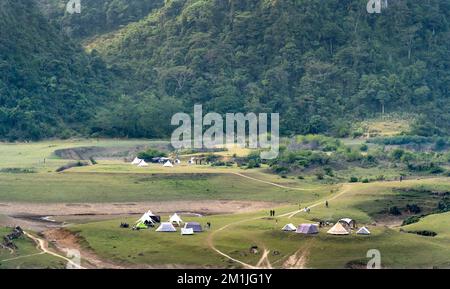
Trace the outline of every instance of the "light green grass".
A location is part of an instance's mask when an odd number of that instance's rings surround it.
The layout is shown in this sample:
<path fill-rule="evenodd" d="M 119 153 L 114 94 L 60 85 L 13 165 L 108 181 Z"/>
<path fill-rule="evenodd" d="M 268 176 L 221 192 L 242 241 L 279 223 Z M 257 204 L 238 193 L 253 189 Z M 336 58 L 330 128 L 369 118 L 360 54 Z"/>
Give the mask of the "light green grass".
<path fill-rule="evenodd" d="M 314 191 L 304 191 L 284 189 L 269 185 L 230 174 L 122 174 L 88 173 L 52 173 L 40 174 L 0 174 L 0 201 L 19 202 L 116 202 L 143 201 L 188 200 L 247 200 L 283 202 L 294 202 L 314 200 L 328 193 L 329 189 L 323 186 L 315 187 Z M 310 188 L 306 183 L 305 188 Z"/>
<path fill-rule="evenodd" d="M 5 168 L 32 168 L 44 172 L 53 171 L 60 166 L 65 164 L 69 161 L 59 159 L 54 155 L 54 151 L 60 149 L 66 149 L 70 148 L 95 146 L 100 147 L 130 147 L 145 144 L 149 144 L 153 142 L 149 140 L 129 140 L 85 139 L 75 140 L 60 140 L 25 143 L 0 143 L 0 169 Z"/>
<path fill-rule="evenodd" d="M 274 267 L 282 267 L 287 259 L 298 251 L 307 253 L 306 266 L 312 268 L 344 268 L 352 264 L 364 267 L 368 260 L 366 256 L 368 250 L 375 249 L 380 250 L 382 266 L 389 268 L 425 268 L 450 266 L 450 255 L 448 222 L 449 214 L 432 215 L 418 223 L 404 228 L 435 230 L 439 235 L 433 238 L 400 232 L 398 228 L 392 229 L 382 225 L 372 226 L 373 216 L 379 209 L 378 205 L 371 206 L 366 203 L 380 199 L 387 203 L 402 201 L 392 189 L 400 187 L 413 188 L 419 185 L 443 188 L 447 188 L 448 178 L 367 184 L 353 184 L 342 187 L 348 192 L 330 203 L 330 208 L 320 205 L 312 209 L 311 213 L 300 213 L 293 218 L 253 219 L 264 216 L 267 212 L 258 212 L 238 215 L 212 216 L 205 218 L 186 218 L 186 221 L 212 222 L 214 230 L 224 225 L 232 223 L 229 227 L 216 233 L 213 239 L 215 246 L 225 253 L 248 264 L 255 265 L 259 259 L 264 248 L 271 251 L 268 258 Z M 117 261 L 135 264 L 181 264 L 193 266 L 224 267 L 241 267 L 236 263 L 225 259 L 210 249 L 207 242 L 208 232 L 197 235 L 193 238 L 183 237 L 178 233 L 170 234 L 157 233 L 153 231 L 135 232 L 118 228 L 119 220 L 78 225 L 70 228 L 80 234 L 85 239 L 85 244 L 105 258 L 113 258 Z M 358 236 L 354 234 L 347 236 L 332 236 L 325 233 L 330 227 L 320 229 L 320 234 L 313 236 L 306 236 L 281 231 L 282 226 L 288 222 L 297 225 L 317 219 L 328 219 L 334 221 L 346 217 L 356 218 L 359 226 L 367 225 L 373 234 L 369 236 Z M 296 206 L 277 208 L 277 215 L 295 210 Z M 251 254 L 248 249 L 255 244 L 260 248 L 260 254 Z M 151 248 L 153 241 L 157 246 L 154 252 Z M 143 256 L 138 256 L 141 251 L 145 251 Z"/>

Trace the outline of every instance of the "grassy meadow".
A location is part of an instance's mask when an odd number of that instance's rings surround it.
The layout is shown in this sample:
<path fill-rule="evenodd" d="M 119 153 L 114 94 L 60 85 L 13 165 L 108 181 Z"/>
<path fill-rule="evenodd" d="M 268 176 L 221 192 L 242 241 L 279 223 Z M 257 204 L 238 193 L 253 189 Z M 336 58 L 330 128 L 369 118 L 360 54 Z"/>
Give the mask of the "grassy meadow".
<path fill-rule="evenodd" d="M 404 213 L 399 216 L 391 216 L 388 211 L 393 205 L 403 209 L 410 204 L 420 205 L 423 214 L 434 213 L 439 202 L 450 189 L 449 177 L 410 177 L 404 181 L 381 181 L 366 183 L 340 183 L 318 180 L 313 174 L 300 177 L 294 174 L 284 176 L 271 173 L 266 165 L 253 169 L 184 164 L 188 156 L 182 156 L 184 163 L 173 168 L 165 168 L 155 163 L 141 168 L 126 163 L 121 157 L 99 159 L 96 165 L 72 168 L 60 173 L 54 171 L 59 167 L 74 160 L 57 158 L 54 150 L 84 147 L 125 148 L 146 145 L 159 145 L 164 141 L 72 140 L 56 141 L 0 145 L 0 202 L 37 203 L 124 203 L 129 202 L 227 200 L 263 201 L 279 203 L 276 218 L 269 218 L 266 211 L 247 213 L 198 217 L 194 216 L 182 216 L 185 221 L 212 222 L 212 229 L 193 236 L 181 236 L 179 231 L 175 233 L 157 233 L 154 229 L 137 231 L 118 228 L 121 222 L 135 223 L 136 217 L 112 217 L 106 220 L 75 220 L 64 228 L 76 235 L 82 247 L 102 258 L 123 266 L 136 267 L 177 267 L 236 268 L 244 266 L 215 252 L 213 247 L 234 259 L 252 266 L 328 268 L 364 267 L 368 259 L 365 254 L 371 249 L 380 250 L 383 266 L 389 268 L 450 267 L 450 248 L 449 213 L 431 214 L 410 225 L 400 227 L 401 221 L 411 215 Z M 8 250 L 0 250 L 0 268 L 58 268 L 64 265 L 62 261 L 39 252 L 33 241 L 25 238 L 17 241 L 19 249 L 12 256 Z M 370 236 L 332 236 L 325 233 L 330 227 L 321 228 L 318 235 L 308 236 L 280 231 L 286 223 L 298 224 L 322 221 L 333 222 L 345 217 L 356 219 L 358 226 L 367 225 L 372 233 Z M 388 179 L 394 179 L 400 173 L 395 169 L 371 168 L 350 168 L 335 173 L 341 178 L 384 175 Z M 438 233 L 434 238 L 407 232 L 429 230 Z M 289 214 L 307 206 L 312 206 L 310 213 Z M 243 151 L 218 152 L 226 157 Z M 258 246 L 258 254 L 249 251 L 250 246 Z M 0 228 L 0 237 L 11 229 Z M 268 250 L 267 260 L 262 260 L 264 250 Z M 328 209 L 324 204 L 327 199 L 329 203 Z"/>

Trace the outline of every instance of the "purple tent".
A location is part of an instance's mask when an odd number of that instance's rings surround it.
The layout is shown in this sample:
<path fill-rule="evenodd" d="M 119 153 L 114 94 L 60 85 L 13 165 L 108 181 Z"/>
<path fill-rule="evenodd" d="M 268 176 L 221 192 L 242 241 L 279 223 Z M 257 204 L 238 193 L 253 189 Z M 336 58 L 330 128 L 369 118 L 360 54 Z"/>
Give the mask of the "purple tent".
<path fill-rule="evenodd" d="M 194 232 L 201 232 L 203 231 L 202 227 L 199 223 L 195 222 L 190 222 L 186 223 L 184 228 L 187 229 L 188 229 L 192 228 Z"/>
<path fill-rule="evenodd" d="M 300 225 L 299 225 L 296 231 L 296 233 L 305 234 L 315 234 L 319 233 L 318 226 L 315 224 L 302 224 Z"/>

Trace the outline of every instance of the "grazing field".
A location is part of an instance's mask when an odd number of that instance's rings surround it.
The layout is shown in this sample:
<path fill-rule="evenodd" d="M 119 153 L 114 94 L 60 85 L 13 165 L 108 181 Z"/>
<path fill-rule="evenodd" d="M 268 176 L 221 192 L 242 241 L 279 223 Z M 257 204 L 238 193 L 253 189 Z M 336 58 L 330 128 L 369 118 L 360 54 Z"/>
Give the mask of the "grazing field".
<path fill-rule="evenodd" d="M 402 197 L 396 198 L 391 188 L 414 188 L 420 180 L 406 182 L 378 183 L 372 185 L 350 184 L 343 187 L 344 193 L 330 201 L 330 207 L 326 208 L 323 202 L 316 203 L 309 214 L 303 212 L 293 215 L 284 213 L 295 211 L 296 207 L 284 207 L 276 211 L 279 217 L 269 218 L 265 212 L 227 216 L 185 217 L 186 221 L 211 222 L 213 226 L 212 231 L 185 237 L 177 233 L 156 233 L 154 229 L 136 232 L 118 228 L 118 224 L 123 220 L 116 220 L 77 225 L 70 228 L 83 240 L 82 244 L 107 259 L 113 258 L 121 264 L 129 263 L 135 265 L 152 264 L 156 266 L 171 265 L 180 265 L 198 267 L 244 267 L 246 266 L 220 255 L 212 250 L 212 245 L 230 257 L 251 266 L 268 266 L 276 268 L 294 267 L 327 268 L 364 267 L 368 260 L 366 255 L 368 250 L 375 249 L 380 251 L 382 258 L 382 266 L 389 268 L 417 268 L 450 267 L 448 242 L 450 241 L 448 233 L 449 213 L 432 215 L 413 225 L 402 227 L 404 229 L 429 229 L 438 231 L 437 237 L 428 237 L 402 232 L 398 226 L 391 227 L 384 224 L 377 207 L 361 206 L 366 200 L 372 200 L 376 197 L 400 206 Z M 282 226 L 287 223 L 297 224 L 326 219 L 334 222 L 344 217 L 351 217 L 358 221 L 358 226 L 367 225 L 372 234 L 368 236 L 360 236 L 353 233 L 348 236 L 332 236 L 325 233 L 330 227 L 321 228 L 319 235 L 307 236 L 281 231 Z M 430 179 L 423 182 L 433 187 L 446 188 L 450 185 L 446 179 Z M 256 245 L 259 249 L 257 254 L 250 253 L 249 248 Z M 265 250 L 269 251 L 266 260 L 260 261 Z M 132 223 L 135 219 L 126 219 Z"/>
<path fill-rule="evenodd" d="M 0 144 L 0 211 L 8 212 L 8 220 L 25 221 L 6 209 L 37 207 L 33 211 L 38 217 L 52 215 L 57 222 L 51 225 L 57 229 L 43 230 L 42 240 L 54 244 L 50 250 L 59 252 L 76 247 L 82 251 L 83 263 L 89 268 L 119 267 L 124 268 L 334 268 L 360 268 L 366 266 L 368 249 L 380 250 L 382 266 L 389 268 L 415 268 L 450 267 L 450 248 L 449 213 L 439 213 L 438 207 L 447 204 L 450 178 L 411 175 L 404 181 L 387 181 L 396 179 L 400 172 L 395 168 L 350 168 L 336 172 L 334 180 L 317 178 L 313 173 L 302 176 L 273 174 L 264 163 L 261 168 L 247 169 L 235 166 L 217 167 L 206 165 L 186 165 L 187 156 L 182 157 L 183 163 L 172 168 L 166 168 L 159 164 L 151 164 L 147 167 L 136 167 L 124 161 L 124 154 L 132 155 L 136 148 L 164 145 L 163 141 L 68 140 L 22 144 Z M 145 204 L 140 213 L 160 204 L 163 221 L 169 219 L 168 212 L 175 212 L 182 202 L 197 205 L 188 207 L 188 211 L 213 212 L 207 207 L 218 203 L 237 202 L 227 207 L 226 214 L 200 216 L 182 214 L 183 220 L 212 224 L 212 229 L 192 236 L 181 236 L 179 231 L 175 233 L 157 233 L 154 229 L 135 231 L 118 227 L 121 222 L 136 223 L 135 206 Z M 17 239 L 18 250 L 12 253 L 0 248 L 0 268 L 22 268 L 65 267 L 64 260 L 43 253 L 30 238 Z M 368 225 L 371 236 L 360 236 L 353 233 L 348 236 L 333 236 L 326 234 L 331 225 L 320 228 L 320 234 L 312 236 L 280 231 L 285 224 L 317 223 L 321 221 L 334 223 L 343 218 L 353 218 L 359 227 Z M 54 152 L 62 149 L 69 157 L 76 148 L 97 147 L 102 148 L 102 158 L 98 158 L 95 165 L 71 168 L 59 173 L 55 172 L 57 168 L 75 160 L 58 157 Z M 384 174 L 385 180 L 366 182 L 347 183 L 350 176 L 374 177 Z M 238 210 L 239 202 L 267 203 L 251 210 Z M 407 226 L 400 226 L 408 217 L 426 215 Z M 87 208 L 80 213 L 56 214 L 59 209 L 77 213 L 77 207 Z M 269 217 L 267 204 L 276 209 L 276 217 Z M 432 237 L 417 234 L 425 231 L 438 234 Z M 419 211 L 414 213 L 408 211 L 411 205 Z M 0 236 L 7 233 L 9 229 L 0 229 Z M 26 216 L 25 225 L 34 220 Z M 229 152 L 220 152 L 216 154 L 229 156 Z M 113 216 L 110 208 L 118 208 Z M 257 245 L 257 253 L 249 249 Z M 305 206 L 311 209 L 309 213 L 304 211 Z M 393 207 L 398 210 L 393 215 Z"/>
<path fill-rule="evenodd" d="M 246 200 L 284 202 L 292 202 L 309 201 L 329 193 L 329 189 L 325 186 L 314 186 L 307 184 L 301 187 L 309 190 L 305 191 L 280 188 L 232 174 L 221 174 L 217 173 L 203 174 L 178 174 L 174 173 L 168 174 L 141 174 L 75 173 L 37 173 L 35 174 L 0 174 L 0 201 L 7 202 L 88 202 L 124 202 L 178 200 Z"/>

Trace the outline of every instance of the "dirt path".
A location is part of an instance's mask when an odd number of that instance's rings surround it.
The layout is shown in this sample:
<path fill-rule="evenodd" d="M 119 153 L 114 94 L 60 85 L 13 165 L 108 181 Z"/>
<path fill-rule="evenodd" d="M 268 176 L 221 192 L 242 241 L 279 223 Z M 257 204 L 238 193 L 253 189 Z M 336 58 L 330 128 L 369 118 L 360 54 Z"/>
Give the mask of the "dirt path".
<path fill-rule="evenodd" d="M 275 183 L 262 180 L 248 176 L 245 175 L 240 173 L 232 173 L 232 174 L 248 179 L 259 182 L 267 184 L 281 188 L 286 189 L 292 190 L 307 191 L 314 191 L 314 189 L 297 188 L 291 187 L 286 186 Z"/>
<path fill-rule="evenodd" d="M 211 214 L 244 213 L 270 208 L 276 206 L 280 206 L 280 203 L 256 201 L 236 201 L 220 200 L 200 201 L 175 201 L 153 202 L 138 202 L 116 203 L 18 203 L 12 202 L 0 203 L 0 215 L 15 216 L 25 215 L 46 216 L 65 216 L 88 215 L 114 215 L 141 214 L 149 209 L 160 214 L 162 213 L 183 212 L 194 212 L 206 215 Z"/>
<path fill-rule="evenodd" d="M 300 249 L 292 255 L 283 263 L 282 267 L 288 269 L 304 269 L 306 268 L 306 264 L 309 253 L 310 252 L 306 249 L 302 250 Z"/>
<path fill-rule="evenodd" d="M 270 259 L 269 261 L 268 256 L 270 252 L 270 250 L 264 249 L 264 251 L 261 258 L 260 259 L 257 263 L 256 266 L 258 268 L 271 269 L 273 268 L 271 262 L 270 264 Z M 265 264 L 265 266 L 262 265 Z"/>
<path fill-rule="evenodd" d="M 341 196 L 346 193 L 351 189 L 351 185 L 349 184 L 345 184 L 342 186 L 342 190 L 338 193 L 325 200 L 322 200 L 312 204 L 313 205 L 307 206 L 309 209 L 316 207 L 322 204 L 325 204 L 326 201 L 330 201 L 335 199 Z M 281 215 L 279 215 L 279 217 L 283 217 L 288 216 L 289 219 L 302 212 L 306 212 L 303 209 L 301 210 L 299 210 Z"/>
<path fill-rule="evenodd" d="M 41 250 L 42 252 L 43 253 L 51 255 L 64 260 L 67 261 L 68 265 L 75 269 L 86 269 L 86 268 L 78 264 L 77 264 L 70 259 L 64 256 L 58 254 L 49 250 L 47 241 L 34 236 L 24 231 L 24 234 L 29 238 L 33 240 L 37 245 L 38 250 Z"/>
<path fill-rule="evenodd" d="M 236 222 L 228 224 L 211 233 L 208 237 L 207 241 L 209 246 L 213 250 L 217 253 L 229 259 L 230 260 L 242 265 L 244 268 L 248 268 L 252 269 L 261 268 L 259 263 L 255 266 L 244 262 L 230 256 L 216 248 L 213 241 L 214 237 L 217 233 L 222 231 L 234 225 L 263 218 L 265 216 L 260 216 L 262 217 L 257 217 L 246 219 Z M 341 191 L 333 196 L 329 198 L 316 202 L 307 207 L 311 208 L 315 207 L 326 202 L 326 200 L 333 200 L 341 196 L 349 191 L 351 187 L 351 184 L 344 184 Z M 298 257 L 292 257 L 295 258 L 294 266 L 304 268 L 307 260 L 308 253 L 306 250 L 303 254 Z M 304 210 L 296 210 L 294 211 L 285 213 L 276 217 L 286 217 L 291 218 L 299 213 L 304 212 Z M 265 257 L 270 267 L 271 267 L 270 263 L 268 260 L 268 252 Z"/>
<path fill-rule="evenodd" d="M 110 262 L 101 259 L 94 253 L 88 250 L 82 248 L 79 244 L 78 238 L 72 233 L 64 229 L 54 229 L 44 232 L 45 239 L 53 243 L 59 251 L 65 252 L 69 252 L 74 249 L 80 252 L 80 256 L 83 262 L 87 263 L 85 267 L 92 268 L 99 268 L 118 269 L 122 269 L 126 268 Z"/>

